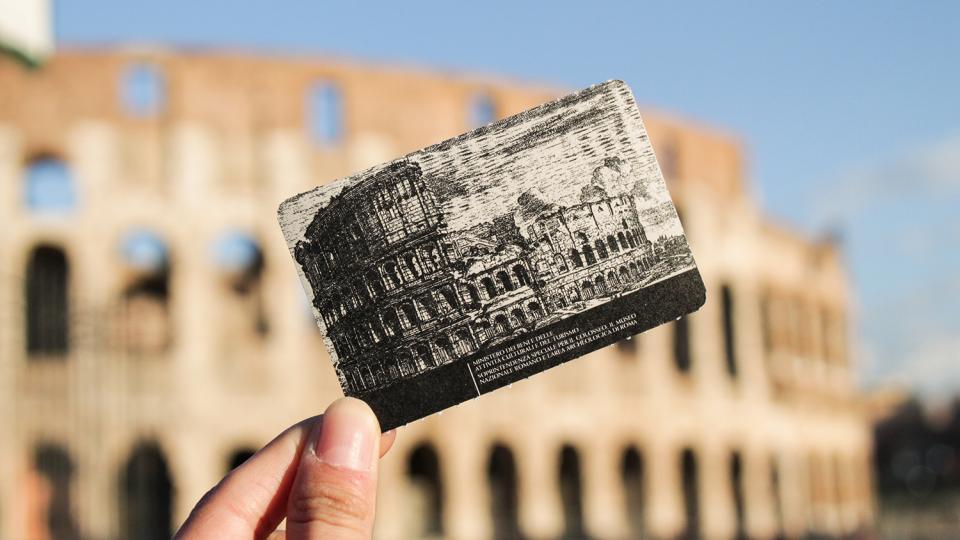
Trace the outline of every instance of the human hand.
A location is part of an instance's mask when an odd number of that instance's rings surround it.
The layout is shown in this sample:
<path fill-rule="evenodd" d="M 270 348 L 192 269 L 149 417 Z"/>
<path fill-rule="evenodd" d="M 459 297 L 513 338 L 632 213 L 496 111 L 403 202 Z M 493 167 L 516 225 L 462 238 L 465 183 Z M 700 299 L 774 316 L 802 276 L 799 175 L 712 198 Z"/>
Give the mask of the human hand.
<path fill-rule="evenodd" d="M 331 404 L 323 415 L 305 420 L 289 428 L 240 466 L 232 471 L 200 500 L 176 535 L 174 540 L 195 540 L 248 538 L 278 540 L 336 539 L 355 540 L 371 538 L 374 518 L 378 459 L 393 445 L 395 430 L 381 435 L 377 419 L 365 402 L 352 398 L 342 398 Z M 275 530 L 285 517 L 287 531 Z"/>

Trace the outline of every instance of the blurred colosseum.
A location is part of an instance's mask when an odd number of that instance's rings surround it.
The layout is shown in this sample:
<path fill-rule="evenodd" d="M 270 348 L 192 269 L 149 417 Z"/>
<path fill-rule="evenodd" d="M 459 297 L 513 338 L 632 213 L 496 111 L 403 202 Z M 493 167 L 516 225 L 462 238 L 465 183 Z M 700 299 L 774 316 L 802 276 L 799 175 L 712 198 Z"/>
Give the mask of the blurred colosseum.
<path fill-rule="evenodd" d="M 276 222 L 276 205 L 286 197 L 554 98 L 564 90 L 517 82 L 333 59 L 112 48 L 58 51 L 39 67 L 0 55 L 0 418 L 0 537 L 14 539 L 167 538 L 209 486 L 290 423 L 317 413 L 341 394 Z M 377 530 L 378 538 L 754 538 L 849 537 L 869 535 L 874 520 L 870 430 L 854 380 L 850 291 L 839 250 L 830 240 L 810 240 L 770 221 L 758 207 L 736 136 L 650 111 L 644 117 L 708 289 L 708 302 L 699 312 L 529 380 L 402 428 L 397 444 L 383 463 Z"/>

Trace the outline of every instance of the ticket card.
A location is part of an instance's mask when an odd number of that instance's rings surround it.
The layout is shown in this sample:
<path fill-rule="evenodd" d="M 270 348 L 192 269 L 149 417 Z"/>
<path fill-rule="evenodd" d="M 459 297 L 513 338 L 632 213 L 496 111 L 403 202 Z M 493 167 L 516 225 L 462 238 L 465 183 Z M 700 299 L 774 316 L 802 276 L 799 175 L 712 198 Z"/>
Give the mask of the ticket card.
<path fill-rule="evenodd" d="M 699 309 L 706 292 L 630 89 L 623 81 L 608 81 L 288 199 L 279 206 L 280 224 L 345 394 L 369 402 L 385 431 L 492 391 Z"/>

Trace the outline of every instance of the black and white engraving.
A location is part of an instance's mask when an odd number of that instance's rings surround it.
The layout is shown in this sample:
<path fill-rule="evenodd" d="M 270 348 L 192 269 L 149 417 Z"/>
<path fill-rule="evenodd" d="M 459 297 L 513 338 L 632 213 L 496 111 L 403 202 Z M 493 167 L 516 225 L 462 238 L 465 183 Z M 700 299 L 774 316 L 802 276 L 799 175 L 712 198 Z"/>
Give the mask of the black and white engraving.
<path fill-rule="evenodd" d="M 279 219 L 346 393 L 370 400 L 386 429 L 504 385 L 699 308 L 704 299 L 703 286 L 628 86 L 612 80 L 285 201 Z"/>

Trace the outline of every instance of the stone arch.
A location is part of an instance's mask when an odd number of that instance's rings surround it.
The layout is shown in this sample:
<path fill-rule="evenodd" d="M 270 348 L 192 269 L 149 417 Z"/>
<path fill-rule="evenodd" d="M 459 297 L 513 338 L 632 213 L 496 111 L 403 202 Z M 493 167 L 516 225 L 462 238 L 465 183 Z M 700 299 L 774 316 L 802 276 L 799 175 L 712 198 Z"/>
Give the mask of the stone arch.
<path fill-rule="evenodd" d="M 622 249 L 628 249 L 628 245 L 625 237 L 623 232 L 619 231 L 618 233 L 617 231 L 617 238 L 619 242 L 618 242 Z"/>
<path fill-rule="evenodd" d="M 599 238 L 594 241 L 594 245 L 596 249 L 596 253 L 599 259 L 605 259 L 609 256 L 605 245 L 602 239 Z"/>
<path fill-rule="evenodd" d="M 583 299 L 591 299 L 596 295 L 593 283 L 588 279 L 581 282 L 580 289 L 582 293 Z"/>
<path fill-rule="evenodd" d="M 570 258 L 572 265 L 576 268 L 580 268 L 584 266 L 583 260 L 582 260 L 580 252 L 575 248 L 570 248 L 569 252 L 570 254 Z"/>
<path fill-rule="evenodd" d="M 397 353 L 397 362 L 401 377 L 402 376 L 407 376 L 416 372 L 416 367 L 409 351 L 402 350 Z"/>
<path fill-rule="evenodd" d="M 631 281 L 629 272 L 626 266 L 619 266 L 619 274 L 620 282 L 625 285 Z"/>
<path fill-rule="evenodd" d="M 64 357 L 69 351 L 70 346 L 69 315 L 70 309 L 69 278 L 70 270 L 66 253 L 59 247 L 51 245 L 40 245 L 32 249 L 28 259 L 25 275 L 25 316 L 26 346 L 28 357 Z"/>
<path fill-rule="evenodd" d="M 487 466 L 487 477 L 491 506 L 490 511 L 493 524 L 493 538 L 513 539 L 521 537 L 518 516 L 518 477 L 516 464 L 512 451 L 505 445 L 498 443 L 491 450 Z"/>
<path fill-rule="evenodd" d="M 582 246 L 582 250 L 587 266 L 591 265 L 596 264 L 597 260 L 596 256 L 594 255 L 594 251 L 588 242 Z"/>
<path fill-rule="evenodd" d="M 423 269 L 415 253 L 410 252 L 402 254 L 402 259 L 404 263 L 404 266 L 409 276 L 414 280 L 420 278 L 423 274 Z"/>
<path fill-rule="evenodd" d="M 446 363 L 455 360 L 456 357 L 453 346 L 449 338 L 444 335 L 440 335 L 433 342 L 436 347 L 437 353 L 435 356 L 438 364 Z"/>
<path fill-rule="evenodd" d="M 472 352 L 475 348 L 473 337 L 467 328 L 461 328 L 452 333 L 452 340 L 454 348 L 457 354 L 464 355 Z"/>
<path fill-rule="evenodd" d="M 408 329 L 420 324 L 420 320 L 416 310 L 412 302 L 408 300 L 401 303 L 399 312 L 401 324 Z"/>
<path fill-rule="evenodd" d="M 436 365 L 431 348 L 427 343 L 419 343 L 414 346 L 414 351 L 416 355 L 419 369 L 425 369 Z"/>
<path fill-rule="evenodd" d="M 390 289 L 394 289 L 400 287 L 403 283 L 398 265 L 395 261 L 387 261 L 383 266 L 385 274 L 387 278 L 387 283 Z"/>
<path fill-rule="evenodd" d="M 456 310 L 459 308 L 459 303 L 456 296 L 453 291 L 451 287 L 447 286 L 440 289 L 439 293 L 445 305 L 444 312 Z"/>
<path fill-rule="evenodd" d="M 594 280 L 594 284 L 596 289 L 597 296 L 602 296 L 607 294 L 607 285 L 602 273 L 596 276 Z"/>
<path fill-rule="evenodd" d="M 497 272 L 495 276 L 497 280 L 501 285 L 505 291 L 509 292 L 514 290 L 515 286 L 506 271 L 502 270 Z"/>
<path fill-rule="evenodd" d="M 499 313 L 493 317 L 493 325 L 496 335 L 502 335 L 510 332 L 511 328 L 510 324 L 506 315 Z"/>
<path fill-rule="evenodd" d="M 378 298 L 385 295 L 385 288 L 380 274 L 375 270 L 371 270 L 366 273 L 365 279 L 374 298 Z"/>
<path fill-rule="evenodd" d="M 381 317 L 383 322 L 383 327 L 388 336 L 399 336 L 402 332 L 401 325 L 395 307 L 386 307 Z"/>
<path fill-rule="evenodd" d="M 543 317 L 544 313 L 542 307 L 539 302 L 533 301 L 527 304 L 527 308 L 531 315 L 535 319 L 539 319 Z"/>
<path fill-rule="evenodd" d="M 615 238 L 612 234 L 606 236 L 609 251 L 612 253 L 616 253 L 619 252 L 619 246 Z"/>
<path fill-rule="evenodd" d="M 481 283 L 483 286 L 487 295 L 487 298 L 490 299 L 495 298 L 498 294 L 498 292 L 493 280 L 493 279 L 488 276 L 486 276 L 481 279 Z"/>
<path fill-rule="evenodd" d="M 519 326 L 525 326 L 527 323 L 527 318 L 521 307 L 517 307 L 511 310 L 511 315 L 517 322 Z"/>
<path fill-rule="evenodd" d="M 471 303 L 480 303 L 481 301 L 480 294 L 478 288 L 472 283 L 467 283 L 466 286 L 467 290 Z"/>
<path fill-rule="evenodd" d="M 141 442 L 132 452 L 120 475 L 119 506 L 121 538 L 131 538 L 165 540 L 172 536 L 172 515 L 174 490 L 165 456 L 159 446 L 152 442 Z"/>
<path fill-rule="evenodd" d="M 628 266 L 632 279 L 637 282 L 640 278 L 639 270 L 635 262 L 632 261 L 628 263 Z"/>
<path fill-rule="evenodd" d="M 565 260 L 561 254 L 555 254 L 554 257 L 554 263 L 556 267 L 558 272 L 562 273 L 563 272 L 568 272 L 569 268 Z M 570 250 L 575 253 L 579 260 L 579 254 L 574 250 Z"/>
<path fill-rule="evenodd" d="M 433 445 L 425 441 L 413 448 L 407 460 L 407 475 L 410 486 L 410 496 L 407 500 L 410 505 L 410 514 L 414 519 L 408 538 L 437 537 L 443 536 L 443 515 L 444 491 L 439 456 Z"/>
<path fill-rule="evenodd" d="M 611 269 L 607 274 L 606 278 L 608 283 L 612 287 L 620 284 L 615 270 Z"/>
<path fill-rule="evenodd" d="M 525 267 L 521 264 L 515 264 L 512 269 L 513 273 L 517 280 L 518 287 L 529 286 L 530 284 L 530 280 L 529 275 Z"/>

